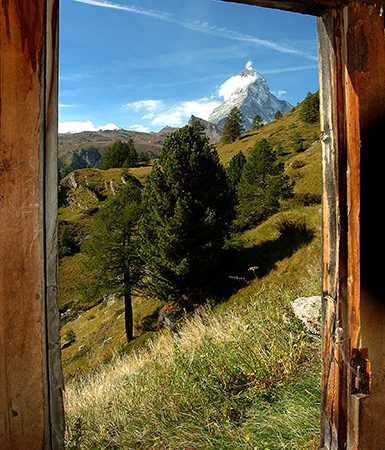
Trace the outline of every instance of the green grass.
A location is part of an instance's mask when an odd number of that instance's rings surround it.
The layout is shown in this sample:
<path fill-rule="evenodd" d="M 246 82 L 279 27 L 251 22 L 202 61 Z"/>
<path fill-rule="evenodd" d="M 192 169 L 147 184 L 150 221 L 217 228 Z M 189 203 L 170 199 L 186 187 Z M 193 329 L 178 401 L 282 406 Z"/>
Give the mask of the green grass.
<path fill-rule="evenodd" d="M 219 313 L 206 308 L 200 310 L 175 333 L 163 332 L 145 348 L 122 358 L 117 358 L 94 374 L 67 383 L 65 395 L 67 419 L 66 448 L 79 449 L 99 448 L 162 449 L 267 449 L 314 449 L 318 436 L 320 391 L 319 386 L 320 340 L 307 335 L 290 311 L 287 303 L 302 290 L 298 285 L 296 292 L 278 287 L 274 289 L 254 291 L 247 302 Z"/>
<path fill-rule="evenodd" d="M 300 104 L 284 115 L 281 119 L 273 121 L 265 125 L 260 130 L 251 130 L 243 134 L 239 140 L 231 144 L 218 143 L 216 147 L 222 163 L 226 166 L 232 157 L 242 150 L 246 157 L 257 140 L 268 139 L 275 150 L 281 149 L 280 153 L 281 159 L 285 161 L 294 155 L 293 139 L 298 135 L 303 139 L 304 149 L 308 148 L 311 144 L 319 139 L 320 132 L 318 123 L 314 124 L 309 124 L 302 122 L 299 118 Z"/>
<path fill-rule="evenodd" d="M 105 301 L 82 312 L 78 311 L 76 318 L 64 324 L 61 329 L 62 345 L 67 341 L 68 332 L 73 331 L 76 337 L 74 343 L 62 350 L 62 360 L 65 378 L 69 379 L 79 374 L 91 371 L 100 365 L 109 362 L 114 355 L 128 353 L 153 335 L 156 328 L 156 320 L 153 316 L 161 306 L 159 302 L 144 298 L 134 297 L 133 301 L 134 311 L 134 335 L 142 338 L 133 341 L 128 345 L 126 341 L 124 319 L 124 304 L 123 299 L 119 298 L 114 301 Z M 152 321 L 147 320 L 152 317 Z"/>

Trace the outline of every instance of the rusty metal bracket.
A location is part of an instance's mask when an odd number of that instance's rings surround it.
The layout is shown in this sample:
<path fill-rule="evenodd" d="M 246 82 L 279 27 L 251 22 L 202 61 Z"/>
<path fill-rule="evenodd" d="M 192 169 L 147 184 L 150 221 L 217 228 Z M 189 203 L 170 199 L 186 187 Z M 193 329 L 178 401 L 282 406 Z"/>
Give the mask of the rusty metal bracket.
<path fill-rule="evenodd" d="M 352 351 L 352 355 L 350 361 L 350 366 L 353 370 L 352 369 L 351 388 L 351 395 L 363 395 L 367 396 L 370 395 L 370 383 L 371 379 L 370 375 L 371 371 L 371 364 L 368 358 L 368 349 L 357 349 L 353 348 Z"/>

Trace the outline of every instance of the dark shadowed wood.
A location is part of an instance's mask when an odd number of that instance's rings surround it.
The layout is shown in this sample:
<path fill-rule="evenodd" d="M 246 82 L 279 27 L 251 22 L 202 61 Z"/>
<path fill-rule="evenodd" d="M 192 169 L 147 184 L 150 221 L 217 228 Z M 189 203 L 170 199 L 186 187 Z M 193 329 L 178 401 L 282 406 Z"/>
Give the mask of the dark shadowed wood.
<path fill-rule="evenodd" d="M 346 46 L 346 74 L 347 128 L 349 182 L 349 194 L 348 198 L 350 247 L 349 256 L 349 333 L 351 341 L 352 365 L 356 358 L 367 361 L 366 371 L 369 382 L 367 389 L 364 384 L 356 391 L 354 387 L 355 376 L 348 377 L 348 391 L 352 393 L 349 404 L 348 449 L 383 449 L 385 444 L 385 347 L 385 290 L 381 260 L 385 251 L 385 240 L 382 226 L 379 222 L 378 211 L 379 206 L 378 197 L 383 190 L 383 172 L 385 157 L 381 147 L 385 125 L 385 47 L 383 10 L 380 5 L 372 6 L 357 3 L 353 3 L 345 10 Z"/>
<path fill-rule="evenodd" d="M 54 240 L 56 193 L 56 183 L 54 179 L 56 170 L 56 152 L 57 114 L 56 91 L 57 63 L 56 59 L 57 5 L 54 1 L 1 0 L 0 9 L 0 252 L 0 448 L 5 450 L 62 448 L 62 412 L 60 395 L 61 381 L 60 358 L 57 351 L 58 337 L 56 297 L 56 244 Z"/>
<path fill-rule="evenodd" d="M 378 195 L 383 189 L 382 181 L 385 158 L 379 148 L 385 126 L 385 51 L 383 11 L 381 7 L 360 2 L 352 2 L 343 9 L 329 12 L 318 23 L 320 47 L 320 68 L 322 111 L 322 126 L 324 133 L 324 299 L 323 381 L 321 446 L 325 449 L 358 449 L 383 450 L 385 441 L 385 374 L 385 290 L 376 255 L 384 255 L 385 241 L 378 219 Z"/>

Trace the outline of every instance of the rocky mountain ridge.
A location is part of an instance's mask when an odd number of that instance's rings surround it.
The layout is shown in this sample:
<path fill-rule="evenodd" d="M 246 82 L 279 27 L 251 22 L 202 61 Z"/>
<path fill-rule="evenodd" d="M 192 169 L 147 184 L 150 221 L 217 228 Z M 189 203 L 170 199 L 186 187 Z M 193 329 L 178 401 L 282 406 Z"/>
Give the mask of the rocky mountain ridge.
<path fill-rule="evenodd" d="M 58 148 L 59 164 L 69 164 L 71 160 L 73 152 L 84 158 L 86 153 L 93 153 L 98 152 L 102 155 L 106 148 L 116 141 L 127 141 L 132 138 L 136 149 L 140 152 L 148 153 L 150 157 L 156 157 L 160 151 L 163 145 L 164 139 L 176 129 L 168 126 L 157 132 L 142 132 L 120 129 L 116 130 L 94 131 L 86 131 L 78 133 L 67 133 L 58 135 Z M 94 166 L 91 163 L 90 167 Z"/>

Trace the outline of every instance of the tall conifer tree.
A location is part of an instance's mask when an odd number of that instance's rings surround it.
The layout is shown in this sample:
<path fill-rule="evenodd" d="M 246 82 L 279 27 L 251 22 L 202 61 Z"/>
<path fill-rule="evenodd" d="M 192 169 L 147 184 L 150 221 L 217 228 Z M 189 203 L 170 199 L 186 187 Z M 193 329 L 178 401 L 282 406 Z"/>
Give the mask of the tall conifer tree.
<path fill-rule="evenodd" d="M 233 107 L 226 118 L 223 129 L 222 141 L 225 143 L 230 143 L 236 141 L 240 136 L 243 130 L 244 130 L 243 125 L 243 120 L 241 111 L 237 107 Z"/>
<path fill-rule="evenodd" d="M 82 248 L 88 256 L 87 265 L 93 277 L 91 281 L 95 291 L 106 294 L 122 294 L 125 302 L 125 325 L 127 340 L 133 340 L 133 323 L 132 290 L 140 280 L 141 272 L 141 264 L 139 256 L 138 223 L 140 215 L 141 195 L 141 185 L 137 179 L 131 177 L 125 179 L 125 184 L 120 187 L 115 196 L 108 198 L 94 218 L 93 232 Z"/>
<path fill-rule="evenodd" d="M 211 272 L 223 245 L 224 239 L 228 232 L 233 214 L 233 203 L 230 195 L 224 170 L 219 161 L 218 155 L 209 143 L 207 138 L 193 127 L 187 126 L 170 135 L 166 140 L 162 151 L 147 179 L 143 194 L 143 215 L 141 223 L 142 250 L 149 275 L 148 279 L 149 287 L 153 294 L 160 299 L 179 301 L 183 298 L 194 300 L 204 293 L 205 282 L 212 276 Z"/>

